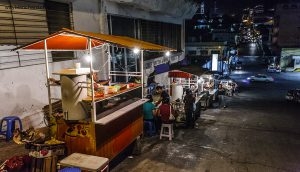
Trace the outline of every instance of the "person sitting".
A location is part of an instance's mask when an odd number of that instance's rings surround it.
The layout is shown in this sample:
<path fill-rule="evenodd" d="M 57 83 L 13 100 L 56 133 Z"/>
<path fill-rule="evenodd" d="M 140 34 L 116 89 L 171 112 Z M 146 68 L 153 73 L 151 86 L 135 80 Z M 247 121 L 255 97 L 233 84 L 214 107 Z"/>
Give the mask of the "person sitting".
<path fill-rule="evenodd" d="M 144 121 L 148 121 L 152 123 L 153 128 L 148 130 L 154 131 L 150 134 L 153 135 L 154 135 L 156 131 L 155 126 L 155 117 L 154 119 L 156 112 L 156 108 L 153 102 L 153 100 L 152 95 L 147 95 L 146 98 L 149 99 L 146 103 L 143 104 L 143 113 Z"/>
<path fill-rule="evenodd" d="M 171 124 L 175 121 L 174 120 L 170 120 L 170 115 L 172 111 L 172 114 L 175 114 L 175 112 L 171 105 L 170 104 L 169 98 L 166 98 L 162 100 L 162 104 L 159 106 L 157 114 L 160 116 L 161 120 L 162 123 L 165 124 Z"/>

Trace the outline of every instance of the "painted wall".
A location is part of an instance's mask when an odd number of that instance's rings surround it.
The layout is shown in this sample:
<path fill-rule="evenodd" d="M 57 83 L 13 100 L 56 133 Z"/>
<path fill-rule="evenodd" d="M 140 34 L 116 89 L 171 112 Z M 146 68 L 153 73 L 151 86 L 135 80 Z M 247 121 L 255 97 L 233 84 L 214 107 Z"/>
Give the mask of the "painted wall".
<path fill-rule="evenodd" d="M 29 126 L 40 127 L 44 125 L 43 120 L 43 115 L 42 108 L 48 104 L 48 100 L 46 84 L 46 69 L 44 64 L 38 64 L 22 67 L 4 69 L 0 70 L 0 103 L 0 118 L 11 115 L 19 116 L 23 120 L 24 128 L 28 128 Z M 51 72 L 67 67 L 72 67 L 75 61 L 64 61 L 66 62 L 55 63 L 51 63 L 49 67 Z M 53 97 L 60 97 L 60 87 L 55 87 L 51 89 L 53 93 Z M 1 49 L 13 49 L 15 46 L 1 46 Z M 36 56 L 36 58 L 43 58 L 43 56 Z M 8 53 L 16 53 L 14 52 L 5 52 Z M 22 53 L 20 51 L 21 57 L 22 59 Z M 30 53 L 28 52 L 23 52 L 24 53 Z"/>

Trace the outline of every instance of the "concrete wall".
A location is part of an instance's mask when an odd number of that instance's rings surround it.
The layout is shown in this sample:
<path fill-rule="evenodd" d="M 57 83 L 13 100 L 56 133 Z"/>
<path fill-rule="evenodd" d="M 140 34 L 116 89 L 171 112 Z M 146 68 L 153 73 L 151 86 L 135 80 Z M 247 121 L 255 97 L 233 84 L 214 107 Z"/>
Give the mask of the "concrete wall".
<path fill-rule="evenodd" d="M 167 23 L 182 24 L 184 19 L 188 19 L 192 18 L 196 11 L 198 7 L 191 3 L 184 0 L 155 0 L 157 1 L 151 0 L 136 0 L 132 1 L 132 0 L 127 1 L 119 0 L 105 0 L 105 6 L 106 12 L 110 14 L 114 14 L 131 17 L 138 18 L 149 20 L 167 22 Z"/>
<path fill-rule="evenodd" d="M 77 30 L 87 31 L 94 32 L 98 32 L 100 31 L 99 14 L 99 7 L 98 0 L 86 0 L 84 1 L 74 1 L 73 6 L 73 11 L 74 29 Z"/>
<path fill-rule="evenodd" d="M 48 98 L 46 85 L 46 69 L 44 64 L 38 64 L 22 67 L 4 69 L 0 70 L 0 103 L 0 119 L 6 116 L 13 115 L 18 116 L 22 118 L 24 125 L 24 129 L 30 126 L 39 127 L 44 126 L 43 119 L 43 115 L 42 108 L 48 104 Z M 75 61 L 65 61 L 58 63 L 51 63 L 49 67 L 52 72 L 67 67 L 72 67 Z M 60 89 L 61 88 L 57 87 L 52 89 L 53 97 L 60 97 Z M 1 46 L 2 49 L 10 49 L 14 48 L 14 46 Z M 41 58 L 40 56 L 36 56 L 37 58 Z"/>

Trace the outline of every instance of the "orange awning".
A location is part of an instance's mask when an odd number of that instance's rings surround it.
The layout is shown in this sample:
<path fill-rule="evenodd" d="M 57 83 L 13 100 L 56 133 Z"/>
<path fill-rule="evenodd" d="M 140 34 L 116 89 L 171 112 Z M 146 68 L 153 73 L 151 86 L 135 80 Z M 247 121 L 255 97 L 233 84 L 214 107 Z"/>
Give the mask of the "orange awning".
<path fill-rule="evenodd" d="M 123 36 L 117 36 L 97 33 L 78 31 L 68 29 L 64 29 L 42 39 L 15 49 L 13 50 L 44 50 L 44 39 L 47 43 L 47 49 L 51 51 L 71 51 L 84 50 L 88 49 L 88 40 L 90 37 L 91 41 L 92 47 L 96 47 L 101 45 L 105 43 L 109 43 L 121 47 L 133 49 L 134 48 L 138 48 L 142 50 L 153 51 L 175 51 L 174 49 L 167 47 L 147 42 L 132 38 Z"/>
<path fill-rule="evenodd" d="M 192 78 L 193 74 L 186 72 L 178 70 L 172 70 L 171 72 L 170 70 L 168 75 L 169 77 L 180 78 Z"/>

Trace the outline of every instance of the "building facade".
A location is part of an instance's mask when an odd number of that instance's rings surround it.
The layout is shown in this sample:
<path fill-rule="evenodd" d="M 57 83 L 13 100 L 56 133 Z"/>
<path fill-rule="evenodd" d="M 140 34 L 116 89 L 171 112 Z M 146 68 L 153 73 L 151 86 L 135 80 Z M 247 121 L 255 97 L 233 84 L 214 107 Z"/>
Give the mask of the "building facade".
<path fill-rule="evenodd" d="M 275 50 L 280 56 L 280 66 L 284 69 L 292 71 L 299 69 L 300 43 L 300 7 L 300 3 L 296 1 L 291 1 L 293 2 L 281 3 L 276 6 L 276 12 L 275 25 L 273 29 L 273 33 L 272 44 Z"/>

